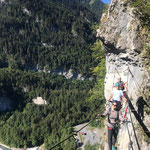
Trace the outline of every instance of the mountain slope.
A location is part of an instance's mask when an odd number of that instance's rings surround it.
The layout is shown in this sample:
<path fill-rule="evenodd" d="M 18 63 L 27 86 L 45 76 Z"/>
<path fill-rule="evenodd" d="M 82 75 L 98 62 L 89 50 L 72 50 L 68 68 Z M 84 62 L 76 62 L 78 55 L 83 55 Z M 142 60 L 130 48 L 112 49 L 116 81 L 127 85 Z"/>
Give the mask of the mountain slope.
<path fill-rule="evenodd" d="M 13 109 L 9 111 L 0 112 L 0 142 L 9 146 L 19 148 L 24 148 L 42 145 L 44 143 L 46 148 L 49 149 L 55 144 L 65 137 L 72 133 L 71 127 L 88 119 L 92 113 L 89 112 L 91 109 L 92 104 L 84 100 L 90 95 L 89 91 L 93 85 L 93 81 L 77 81 L 79 80 L 71 81 L 66 79 L 62 76 L 59 76 L 54 74 L 50 74 L 40 73 L 31 71 L 24 72 L 26 71 L 13 70 L 9 71 L 8 69 L 0 69 L 0 99 L 3 94 L 3 97 L 8 97 L 11 101 Z M 39 96 L 45 99 L 48 105 L 35 105 L 31 99 L 36 98 Z M 70 142 L 65 146 L 66 143 L 63 144 L 61 149 L 67 150 L 68 147 L 74 147 L 76 142 L 72 139 L 70 139 Z M 4 105 L 2 101 L 0 105 Z"/>
<path fill-rule="evenodd" d="M 40 1 L 32 0 L 21 1 L 19 0 L 15 0 L 4 3 L 0 6 L 0 15 L 1 19 L 0 22 L 1 26 L 0 41 L 0 67 L 6 67 L 24 69 L 37 69 L 37 65 L 40 68 L 49 70 L 61 68 L 68 69 L 72 69 L 77 72 L 88 74 L 89 72 L 89 68 L 93 66 L 93 61 L 91 56 L 90 45 L 94 43 L 96 39 L 91 26 L 96 21 L 96 17 L 92 13 L 82 6 L 81 6 L 76 3 L 65 0 L 59 1 L 61 0 L 38 0 Z"/>
<path fill-rule="evenodd" d="M 87 6 L 85 7 L 87 8 L 96 15 L 99 20 L 101 16 L 104 8 L 105 6 L 105 4 L 100 0 L 78 0 L 83 6 Z"/>
<path fill-rule="evenodd" d="M 73 132 L 71 127 L 89 120 L 93 114 L 93 110 L 97 109 L 101 102 L 100 101 L 90 102 L 86 99 L 91 96 L 94 81 L 84 80 L 85 81 L 72 80 L 68 80 L 62 76 L 50 73 L 40 72 L 33 71 L 38 69 L 53 70 L 62 68 L 65 69 L 71 69 L 75 72 L 87 74 L 91 73 L 89 69 L 97 64 L 99 60 L 93 61 L 91 47 L 96 40 L 95 33 L 93 33 L 93 24 L 97 19 L 93 13 L 75 1 L 67 0 L 7 0 L 0 4 L 0 32 L 0 98 L 10 99 L 13 109 L 11 110 L 0 113 L 0 142 L 11 147 L 22 148 L 44 145 L 45 148 L 48 149 L 68 136 Z M 72 138 L 61 145 L 58 149 L 70 150 L 76 148 L 75 142 Z M 38 97 L 41 97 L 46 100 L 47 105 L 35 105 L 32 100 Z"/>

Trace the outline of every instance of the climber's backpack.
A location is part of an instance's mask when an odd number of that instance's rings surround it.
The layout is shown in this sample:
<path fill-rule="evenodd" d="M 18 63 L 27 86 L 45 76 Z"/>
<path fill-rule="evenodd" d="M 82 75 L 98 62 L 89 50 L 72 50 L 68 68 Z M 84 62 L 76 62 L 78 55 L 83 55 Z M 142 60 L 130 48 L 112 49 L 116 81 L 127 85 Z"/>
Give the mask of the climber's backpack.
<path fill-rule="evenodd" d="M 123 90 L 122 91 L 125 89 L 124 86 L 125 84 L 122 80 L 119 84 L 119 87 L 118 85 L 119 90 Z"/>
<path fill-rule="evenodd" d="M 115 128 L 118 127 L 119 121 L 119 111 L 117 109 L 117 118 L 115 120 L 116 123 L 115 124 L 111 123 L 110 118 L 111 111 L 111 107 L 109 108 L 108 117 L 108 122 L 114 126 Z"/>

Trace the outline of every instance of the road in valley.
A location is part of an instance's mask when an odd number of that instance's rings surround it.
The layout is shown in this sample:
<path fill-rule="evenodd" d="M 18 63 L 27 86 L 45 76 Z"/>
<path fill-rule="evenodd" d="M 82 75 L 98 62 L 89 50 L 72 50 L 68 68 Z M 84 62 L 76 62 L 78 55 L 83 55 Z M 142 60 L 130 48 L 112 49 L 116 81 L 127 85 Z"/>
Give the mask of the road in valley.
<path fill-rule="evenodd" d="M 84 146 L 88 143 L 91 145 L 98 144 L 100 144 L 100 138 L 101 132 L 98 128 L 94 128 L 89 126 L 87 126 L 79 132 L 76 138 L 80 141 L 79 142 L 83 143 L 83 144 L 80 148 L 83 150 L 84 150 Z M 88 123 L 83 123 L 85 124 L 81 124 L 77 126 L 75 126 L 76 131 L 80 130 L 81 128 L 87 124 Z"/>

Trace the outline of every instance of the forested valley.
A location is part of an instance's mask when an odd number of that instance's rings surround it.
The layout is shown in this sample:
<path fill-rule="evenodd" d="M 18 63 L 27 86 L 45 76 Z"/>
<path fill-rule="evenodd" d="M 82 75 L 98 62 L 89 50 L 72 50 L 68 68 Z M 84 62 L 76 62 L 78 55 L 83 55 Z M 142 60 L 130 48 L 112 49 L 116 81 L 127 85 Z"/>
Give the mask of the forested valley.
<path fill-rule="evenodd" d="M 0 97 L 7 97 L 12 100 L 13 109 L 8 111 L 0 112 L 0 142 L 11 147 L 24 148 L 43 145 L 46 149 L 48 149 L 65 138 L 73 132 L 73 126 L 90 120 L 103 104 L 103 86 L 105 71 L 104 63 L 105 64 L 104 55 L 101 48 L 101 44 L 96 41 L 96 36 L 95 27 L 100 16 L 96 16 L 95 13 L 90 10 L 78 1 L 78 3 L 74 1 L 64 0 L 8 0 L 0 4 L 0 32 Z M 50 70 L 61 69 L 67 70 L 72 69 L 74 73 L 80 73 L 89 76 L 94 76 L 95 79 L 98 79 L 98 84 L 93 80 L 86 79 L 82 81 L 80 80 L 67 80 L 64 76 L 46 72 Z M 70 137 L 70 139 L 55 149 L 60 150 L 76 150 L 76 145 L 74 139 Z M 37 105 L 33 103 L 32 99 L 39 96 L 47 101 L 47 105 Z M 42 69 L 47 70 L 44 72 L 38 72 L 38 69 Z"/>
<path fill-rule="evenodd" d="M 26 0 L 22 1 L 18 0 L 14 0 L 0 6 L 0 22 L 1 26 L 0 41 L 0 67 L 10 67 L 14 69 L 35 69 L 40 68 L 48 70 L 62 68 L 66 70 L 68 69 L 72 69 L 76 72 L 86 74 L 90 74 L 89 68 L 95 65 L 91 56 L 90 46 L 95 42 L 96 38 L 92 25 L 97 21 L 97 19 L 94 14 L 87 9 L 82 6 L 76 4 L 75 2 L 55 0 L 56 1 L 50 0 L 38 0 L 40 1 L 32 0 Z"/>
<path fill-rule="evenodd" d="M 62 76 L 60 76 L 53 74 L 49 74 L 33 72 L 24 72 L 17 70 L 13 70 L 1 69 L 0 72 L 0 81 L 1 95 L 9 97 L 13 102 L 14 107 L 13 111 L 9 112 L 1 112 L 0 121 L 0 141 L 8 145 L 16 147 L 25 147 L 38 146 L 44 143 L 46 147 L 51 146 L 59 141 L 59 138 L 63 138 L 63 134 L 67 134 L 67 133 L 71 132 L 71 126 L 84 122 L 90 118 L 91 114 L 90 110 L 95 108 L 94 104 L 86 102 L 85 100 L 90 94 L 89 90 L 93 87 L 93 81 L 80 81 L 76 80 L 72 81 L 66 79 Z M 48 104 L 43 106 L 35 105 L 31 100 L 36 97 L 41 96 L 47 100 Z M 26 91 L 23 91 L 25 87 Z"/>

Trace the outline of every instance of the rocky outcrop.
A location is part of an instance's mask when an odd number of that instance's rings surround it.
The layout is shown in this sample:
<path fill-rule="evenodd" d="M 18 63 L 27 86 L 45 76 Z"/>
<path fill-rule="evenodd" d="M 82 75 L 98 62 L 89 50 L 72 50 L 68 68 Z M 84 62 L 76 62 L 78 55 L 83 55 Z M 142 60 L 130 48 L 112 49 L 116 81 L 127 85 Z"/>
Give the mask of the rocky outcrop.
<path fill-rule="evenodd" d="M 149 103 L 150 93 L 150 77 L 148 72 L 149 68 L 147 70 L 144 64 L 147 58 L 142 55 L 144 47 L 143 40 L 141 35 L 142 27 L 138 18 L 135 13 L 135 9 L 130 7 L 129 0 L 112 0 L 109 8 L 107 13 L 103 14 L 101 21 L 101 27 L 97 31 L 97 35 L 103 43 L 104 48 L 103 48 L 106 53 L 106 69 L 107 71 L 105 81 L 105 96 L 107 100 L 111 93 L 113 84 L 116 82 L 118 77 L 121 77 L 124 82 L 126 82 L 127 89 L 127 93 L 135 110 L 135 114 L 134 111 L 131 116 L 132 117 L 139 143 L 142 150 L 150 149 L 150 144 L 146 143 L 143 135 L 141 137 L 147 128 L 146 135 L 150 129 L 150 124 L 148 121 L 149 115 L 144 112 L 145 117 L 143 121 L 138 119 L 138 115 L 136 103 L 138 98 L 142 96 L 147 103 Z M 127 150 L 129 145 L 129 138 L 126 125 L 122 125 L 119 135 L 118 140 L 118 150 Z M 131 124 L 128 124 L 129 130 L 133 144 L 134 149 L 138 149 L 134 135 L 133 129 Z M 131 119 L 129 113 L 128 114 L 128 118 Z"/>
<path fill-rule="evenodd" d="M 48 102 L 41 97 L 37 97 L 37 98 L 32 100 L 35 104 L 40 105 L 46 105 L 47 103 Z"/>
<path fill-rule="evenodd" d="M 66 79 L 73 80 L 73 79 L 78 80 L 86 80 L 84 79 L 92 80 L 95 78 L 91 76 L 92 77 L 79 73 L 74 73 L 74 71 L 72 69 L 66 70 L 62 68 L 57 69 L 53 70 L 48 70 L 44 68 L 40 67 L 38 65 L 32 70 L 35 70 L 39 72 L 52 73 L 59 75 L 63 75 Z"/>

